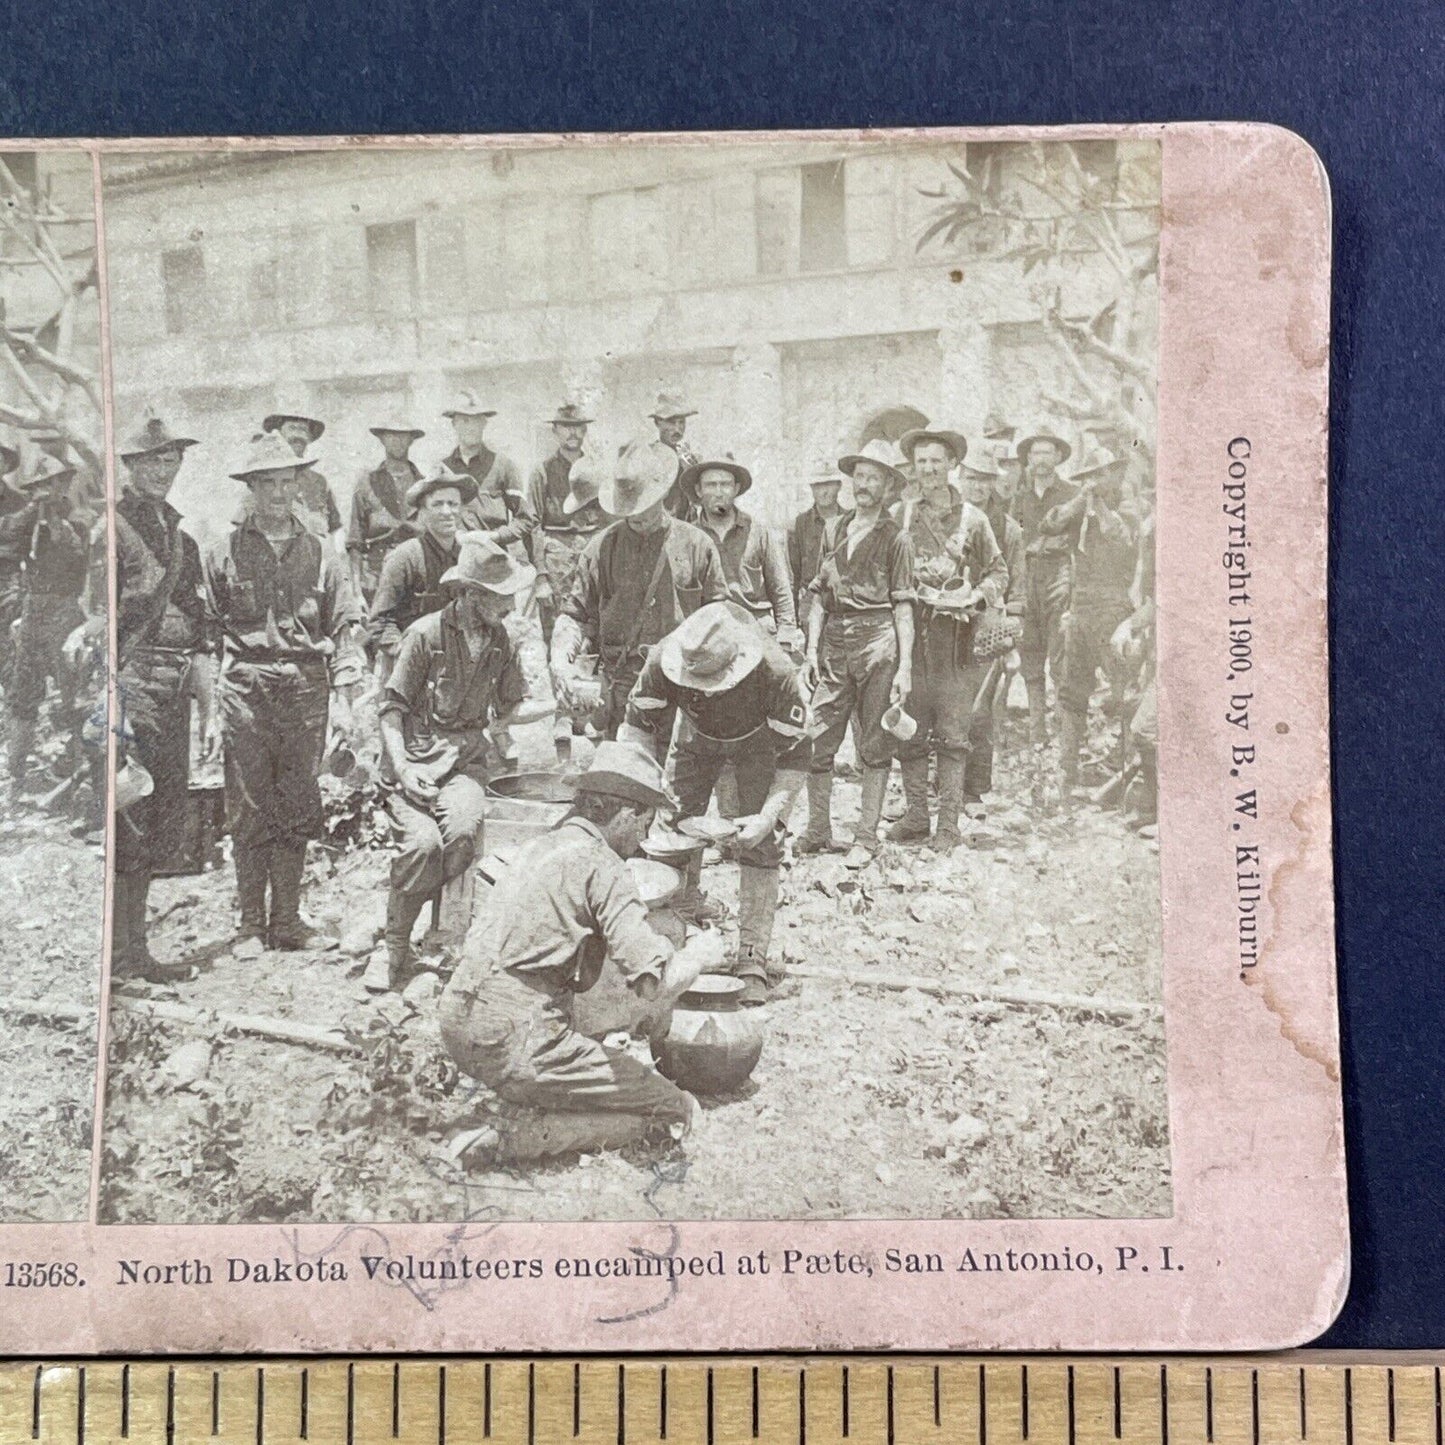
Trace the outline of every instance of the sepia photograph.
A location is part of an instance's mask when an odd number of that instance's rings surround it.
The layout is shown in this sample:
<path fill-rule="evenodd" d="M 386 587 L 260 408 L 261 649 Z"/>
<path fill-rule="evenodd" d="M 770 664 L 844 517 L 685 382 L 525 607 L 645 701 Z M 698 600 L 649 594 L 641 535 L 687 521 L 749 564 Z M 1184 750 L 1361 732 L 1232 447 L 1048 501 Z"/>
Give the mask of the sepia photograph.
<path fill-rule="evenodd" d="M 1128 132 L 1099 140 L 799 135 L 319 147 L 175 146 L 101 156 L 112 380 L 117 693 L 109 1019 L 98 1207 L 102 1225 L 405 1221 L 1156 1219 L 1173 1210 L 1162 979 L 1154 570 L 1161 142 Z M 95 901 L 36 937 L 26 868 L 100 882 L 96 639 L 105 633 L 93 240 L 60 178 L 6 159 L 5 296 L 0 421 L 16 438 L 0 532 L 18 527 L 4 685 L 11 789 L 0 831 L 9 995 L 0 1002 L 0 1057 L 92 1074 Z M 0 1131 L 5 1174 L 57 1164 L 54 1119 L 31 1137 Z M 88 1185 L 89 1093 L 65 1128 L 84 1133 Z M 62 528 L 75 563 L 44 568 Z"/>
<path fill-rule="evenodd" d="M 0 706 L 5 774 L 0 793 L 0 1075 L 5 1081 L 4 1109 L 0 1111 L 0 1224 L 69 1222 L 88 1219 L 97 1059 L 97 1006 L 102 972 L 105 869 L 108 590 L 101 356 L 93 167 L 89 155 L 73 152 L 0 151 Z"/>

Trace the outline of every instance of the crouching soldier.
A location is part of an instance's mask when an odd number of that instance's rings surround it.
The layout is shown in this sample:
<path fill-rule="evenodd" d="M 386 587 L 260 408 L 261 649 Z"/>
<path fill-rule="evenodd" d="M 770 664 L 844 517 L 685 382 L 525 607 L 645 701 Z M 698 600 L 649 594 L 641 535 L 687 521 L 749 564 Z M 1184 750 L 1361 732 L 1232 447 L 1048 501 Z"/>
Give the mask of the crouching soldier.
<path fill-rule="evenodd" d="M 562 823 L 521 850 L 503 885 L 492 892 L 468 934 L 461 963 L 442 995 L 439 1013 L 443 1041 L 459 1067 L 526 1112 L 480 1134 L 468 1152 L 514 1161 L 626 1146 L 654 1132 L 681 1133 L 693 1121 L 695 1099 L 633 1056 L 590 1039 L 573 1028 L 573 998 L 594 985 L 608 956 L 636 994 L 662 1012 L 723 955 L 716 933 L 704 932 L 678 949 L 648 925 L 646 908 L 623 860 L 636 854 L 657 809 L 672 806 L 657 759 L 631 744 L 605 741 L 578 782 L 575 803 Z"/>
<path fill-rule="evenodd" d="M 323 948 L 334 944 L 302 923 L 299 908 L 307 841 L 321 833 L 324 820 L 318 781 L 326 739 L 331 690 L 338 692 L 338 723 L 348 723 L 351 697 L 365 670 L 358 635 L 361 613 L 340 555 L 299 520 L 296 510 L 302 462 L 279 436 L 264 435 L 232 476 L 248 484 L 251 504 L 204 560 L 206 613 L 223 650 L 218 701 L 220 743 L 224 744 L 227 823 L 232 837 L 241 918 L 240 940 L 259 939 L 269 948 L 288 950 Z M 209 737 L 206 750 L 213 754 L 218 740 Z"/>
<path fill-rule="evenodd" d="M 681 714 L 672 753 L 673 783 L 683 816 L 703 814 L 723 767 L 734 765 L 741 810 L 734 852 L 739 864 L 739 946 L 731 971 L 747 983 L 741 1002 L 761 1005 L 783 976 L 769 968 L 768 955 L 778 896 L 782 832 L 805 781 L 812 750 L 806 728 L 806 701 L 799 672 L 772 638 L 735 603 L 716 603 L 696 611 L 653 649 L 631 693 L 619 738 L 657 749 L 659 720 Z M 689 894 L 698 892 L 700 879 L 693 873 L 687 880 Z"/>
<path fill-rule="evenodd" d="M 503 624 L 517 594 L 530 586 L 536 574 L 488 539 L 463 545 L 458 561 L 438 581 L 446 600 L 442 610 L 422 617 L 406 630 L 379 708 L 385 777 L 392 789 L 387 806 L 402 845 L 392 861 L 385 936 L 385 969 L 367 969 L 366 987 L 379 991 L 403 985 L 410 967 L 410 936 L 423 904 L 470 866 L 481 840 L 489 757 L 488 727 L 508 722 L 528 693 L 517 651 Z"/>

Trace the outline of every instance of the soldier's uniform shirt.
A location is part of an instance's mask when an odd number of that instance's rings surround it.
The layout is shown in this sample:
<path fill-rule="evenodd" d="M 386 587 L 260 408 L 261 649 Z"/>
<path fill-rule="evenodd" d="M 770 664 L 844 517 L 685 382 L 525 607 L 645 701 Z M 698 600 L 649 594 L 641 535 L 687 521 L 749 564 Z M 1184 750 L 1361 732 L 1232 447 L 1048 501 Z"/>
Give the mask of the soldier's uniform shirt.
<path fill-rule="evenodd" d="M 915 600 L 912 542 L 891 518 L 882 514 L 865 536 L 849 549 L 846 533 L 854 515 L 850 510 L 832 521 L 826 530 L 818 571 L 809 588 L 826 614 L 819 652 L 819 683 L 814 693 L 811 732 L 813 743 L 812 772 L 830 772 L 850 719 L 856 715 L 856 739 L 861 762 L 868 768 L 886 767 L 892 758 L 892 742 L 882 725 L 898 660 L 893 606 Z"/>
<path fill-rule="evenodd" d="M 1042 686 L 1046 664 L 1057 685 L 1062 676 L 1062 619 L 1068 607 L 1070 580 L 1070 548 L 1067 538 L 1044 531 L 1044 520 L 1050 511 L 1073 500 L 1077 489 L 1057 478 L 1051 481 L 1040 498 L 1028 478 L 1024 477 L 1013 503 L 1013 513 L 1022 530 L 1024 540 L 1026 604 L 1023 635 L 1019 647 L 1024 676 L 1031 686 Z"/>
<path fill-rule="evenodd" d="M 608 732 L 613 735 L 623 716 L 627 696 L 652 646 L 701 605 L 728 599 L 727 583 L 715 545 L 700 529 L 669 516 L 662 528 L 642 533 L 623 520 L 613 523 L 588 543 L 580 558 L 570 595 L 561 611 L 577 622 L 591 647 L 599 654 L 599 671 L 606 683 Z M 666 553 L 657 586 L 648 594 L 649 584 L 664 548 Z"/>
<path fill-rule="evenodd" d="M 800 625 L 806 618 L 806 611 L 812 597 L 809 586 L 817 571 L 827 521 L 813 505 L 796 516 L 788 531 L 787 540 L 787 557 L 795 593 L 797 619 Z"/>
<path fill-rule="evenodd" d="M 425 769 L 439 790 L 434 802 L 424 809 L 393 785 L 387 804 L 401 845 L 391 864 L 391 885 L 401 893 L 428 896 L 471 865 L 482 833 L 487 775 L 486 728 L 493 717 L 509 711 L 528 694 L 516 649 L 504 625 L 485 623 L 482 645 L 474 656 L 452 604 L 417 621 L 405 633 L 378 712 L 399 716 L 408 759 Z M 383 777 L 388 784 L 396 784 L 389 757 L 383 756 Z"/>
<path fill-rule="evenodd" d="M 407 458 L 395 472 L 386 462 L 364 473 L 353 492 L 347 550 L 359 559 L 364 601 L 370 602 L 378 583 L 384 559 L 391 549 L 414 534 L 405 500 L 407 490 L 421 475 L 419 468 Z"/>
<path fill-rule="evenodd" d="M 399 543 L 385 560 L 370 610 L 370 631 L 375 644 L 387 652 L 397 648 L 406 629 L 419 618 L 439 610 L 446 603 L 439 586 L 441 576 L 457 562 L 461 545 L 454 541 L 450 547 L 443 546 L 428 531 L 423 533 Z"/>
<path fill-rule="evenodd" d="M 201 556 L 196 540 L 182 528 L 180 515 L 166 500 L 154 501 L 132 488 L 117 501 L 115 556 L 120 693 L 124 704 L 122 754 L 137 758 L 153 779 L 152 792 L 115 816 L 115 865 L 118 872 L 173 871 L 185 853 L 190 739 L 190 672 L 197 656 L 208 649 Z M 169 569 L 171 581 L 162 607 L 160 595 Z"/>
<path fill-rule="evenodd" d="M 439 1010 L 442 1038 L 461 1068 L 513 1103 L 578 1114 L 591 1111 L 636 1113 L 664 1123 L 688 1118 L 690 1097 L 639 1060 L 579 1034 L 572 1026 L 572 999 L 595 984 L 607 957 L 627 980 L 660 979 L 673 947 L 652 928 L 630 872 L 592 822 L 573 816 L 526 846 L 514 862 L 504 887 L 494 889 L 479 909 L 454 976 L 443 992 Z"/>
<path fill-rule="evenodd" d="M 766 802 L 777 771 L 807 771 L 811 763 L 812 747 L 807 728 L 808 707 L 800 672 L 770 639 L 759 664 L 731 689 L 712 693 L 681 687 L 665 675 L 656 652 L 648 659 L 629 697 L 625 719 L 630 726 L 659 735 L 660 720 L 682 713 L 672 759 L 673 783 L 684 817 L 702 814 L 726 764 L 734 764 L 742 815 L 756 814 Z M 781 860 L 780 840 L 775 834 L 737 856 L 747 866 L 776 868 Z"/>
<path fill-rule="evenodd" d="M 1136 549 L 1134 531 L 1121 515 L 1096 500 L 1095 515 L 1090 518 L 1066 516 L 1067 502 L 1052 510 L 1041 522 L 1046 535 L 1063 537 L 1072 550 L 1071 601 L 1062 625 L 1062 669 L 1059 687 L 1060 706 L 1077 715 L 1086 715 L 1099 667 L 1107 667 L 1110 657 L 1109 645 L 1115 628 L 1134 611 L 1128 593 L 1135 571 Z"/>
<path fill-rule="evenodd" d="M 463 530 L 488 531 L 497 545 L 505 547 L 515 541 L 524 541 L 533 525 L 526 509 L 521 474 L 514 460 L 484 446 L 469 458 L 464 459 L 459 446 L 445 459 L 445 465 L 455 472 L 470 476 L 477 486 L 477 496 L 463 506 L 460 525 Z"/>
<path fill-rule="evenodd" d="M 732 524 L 720 535 L 700 517 L 698 524 L 717 547 L 732 599 L 773 630 L 792 630 L 797 623 L 791 576 L 782 546 L 766 526 L 741 509 L 735 509 Z"/>
<path fill-rule="evenodd" d="M 232 836 L 245 846 L 295 846 L 320 833 L 322 818 L 318 780 L 325 743 L 329 688 L 359 683 L 365 669 L 348 633 L 362 616 L 340 559 L 295 517 L 288 538 L 274 545 L 251 517 L 234 527 L 205 557 L 203 567 L 208 618 L 222 648 L 219 702 L 225 753 L 226 808 Z"/>
<path fill-rule="evenodd" d="M 982 669 L 972 661 L 975 621 L 932 609 L 920 600 L 915 607 L 912 689 L 904 707 L 919 725 L 913 738 L 896 746 L 900 760 L 927 757 L 932 752 L 961 758 L 968 748 L 972 705 L 982 678 Z M 981 588 L 989 605 L 999 605 L 1008 583 L 1006 566 L 988 519 L 980 509 L 960 499 L 941 517 L 921 502 L 903 504 L 908 533 L 914 548 L 915 563 L 945 559 L 949 576 L 968 576 L 970 586 Z M 955 560 L 946 549 L 954 538 L 961 542 L 962 560 Z"/>
<path fill-rule="evenodd" d="M 14 719 L 33 722 L 45 697 L 47 681 L 53 677 L 60 686 L 62 707 L 68 710 L 74 698 L 62 647 L 69 633 L 84 620 L 79 601 L 87 581 L 88 549 L 85 535 L 68 517 L 68 503 L 56 503 L 44 510 L 29 502 L 0 521 L 0 546 L 17 550 L 21 558 L 21 609 L 15 636 L 15 659 L 5 698 L 6 709 Z"/>

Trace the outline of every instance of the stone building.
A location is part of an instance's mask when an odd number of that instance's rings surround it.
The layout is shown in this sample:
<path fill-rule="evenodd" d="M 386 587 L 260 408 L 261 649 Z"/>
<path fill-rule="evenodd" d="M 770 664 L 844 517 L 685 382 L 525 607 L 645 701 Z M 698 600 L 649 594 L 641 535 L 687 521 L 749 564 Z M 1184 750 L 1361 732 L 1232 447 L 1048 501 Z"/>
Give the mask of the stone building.
<path fill-rule="evenodd" d="M 775 142 L 682 138 L 566 144 L 553 140 L 455 150 L 406 145 L 293 152 L 176 152 L 107 157 L 104 166 L 111 317 L 119 412 L 157 404 L 204 442 L 186 471 L 196 511 L 278 394 L 301 392 L 329 424 L 320 465 L 343 488 L 375 451 L 366 425 L 398 411 L 428 430 L 413 454 L 426 463 L 452 445 L 440 408 L 459 385 L 480 390 L 498 410 L 488 441 L 527 463 L 550 445 L 544 419 L 563 396 L 577 397 L 599 420 L 588 448 L 599 455 L 652 428 L 646 417 L 658 389 L 682 391 L 698 410 L 688 437 L 702 450 L 730 451 L 755 467 L 757 508 L 777 522 L 806 501 L 805 468 L 924 416 L 974 432 L 991 411 L 1024 422 L 1054 397 L 1078 396 L 1057 347 L 1042 330 L 1037 283 L 1017 254 L 1018 232 L 985 221 L 948 244 L 917 245 L 952 180 L 949 161 L 987 179 L 987 194 L 1006 194 L 1013 172 L 1041 163 L 1024 143 L 792 136 Z M 1075 142 L 1073 153 L 1108 197 L 1131 244 L 1152 245 L 1158 226 L 1159 146 L 1150 139 Z M 1068 310 L 1090 316 L 1114 293 L 1117 271 L 1084 240 L 1064 261 Z M 1153 349 L 1152 291 L 1129 325 L 1135 345 Z"/>

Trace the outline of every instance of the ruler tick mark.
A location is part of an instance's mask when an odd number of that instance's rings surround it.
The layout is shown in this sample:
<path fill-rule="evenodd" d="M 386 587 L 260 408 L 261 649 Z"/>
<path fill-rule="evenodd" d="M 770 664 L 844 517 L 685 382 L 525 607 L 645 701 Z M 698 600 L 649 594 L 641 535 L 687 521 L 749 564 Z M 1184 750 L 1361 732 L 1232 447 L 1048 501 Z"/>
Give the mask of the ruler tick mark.
<path fill-rule="evenodd" d="M 1302 1440 L 1307 1437 L 1306 1373 L 1302 1366 L 1299 1371 L 1299 1403 L 1300 1433 Z"/>
<path fill-rule="evenodd" d="M 487 1362 L 484 1366 L 483 1379 L 483 1434 L 487 1437 L 491 1436 L 492 1396 L 491 1363 Z"/>
<path fill-rule="evenodd" d="M 933 1409 L 935 1429 L 941 1428 L 941 1375 L 940 1368 L 935 1364 L 933 1371 Z"/>
<path fill-rule="evenodd" d="M 799 1369 L 799 1445 L 807 1445 L 806 1426 L 806 1367 Z"/>
<path fill-rule="evenodd" d="M 393 1367 L 392 1386 L 392 1403 L 391 1434 L 394 1439 L 400 1437 L 400 1365 L 398 1361 Z"/>
<path fill-rule="evenodd" d="M 1113 1370 L 1113 1433 L 1115 1439 L 1121 1439 L 1122 1433 L 1121 1369 L 1116 1366 Z"/>
<path fill-rule="evenodd" d="M 169 1367 L 167 1372 L 166 1393 L 166 1439 L 167 1445 L 174 1445 L 175 1435 L 175 1367 Z"/>
<path fill-rule="evenodd" d="M 41 1382 L 43 1370 L 43 1366 L 37 1366 L 34 1377 L 32 1395 L 32 1422 L 31 1439 L 38 1439 L 40 1434 L 41 1390 Z"/>
<path fill-rule="evenodd" d="M 712 1366 L 707 1368 L 706 1375 L 706 1445 L 714 1445 L 714 1378 Z"/>
<path fill-rule="evenodd" d="M 978 1427 L 978 1437 L 979 1445 L 987 1445 L 986 1375 L 984 1365 L 980 1364 L 978 1368 L 978 1394 L 979 1404 Z"/>
<path fill-rule="evenodd" d="M 527 1433 L 528 1445 L 534 1445 L 536 1434 L 535 1390 L 535 1364 L 529 1361 L 528 1368 L 527 1413 Z"/>
<path fill-rule="evenodd" d="M 219 1435 L 220 1415 L 220 1383 L 218 1370 L 212 1370 L 211 1375 L 211 1436 Z"/>
<path fill-rule="evenodd" d="M 86 1391 L 86 1367 L 82 1364 L 78 1370 L 77 1427 L 77 1439 L 78 1445 L 84 1445 L 85 1437 Z"/>
<path fill-rule="evenodd" d="M 1160 1365 L 1160 1405 L 1161 1445 L 1169 1445 L 1168 1379 L 1166 1366 Z"/>
<path fill-rule="evenodd" d="M 1442 1435 L 1442 1388 L 1440 1367 L 1437 1366 L 1434 1371 L 1435 1417 L 1435 1433 L 1436 1445 L 1445 1445 L 1445 1435 Z"/>
<path fill-rule="evenodd" d="M 256 1445 L 265 1445 L 264 1436 L 264 1367 L 258 1367 L 256 1374 L 256 1410 L 255 1437 Z"/>
<path fill-rule="evenodd" d="M 301 1372 L 299 1394 L 299 1433 L 301 1440 L 309 1439 L 309 1368 L 303 1367 Z"/>
<path fill-rule="evenodd" d="M 1024 1440 L 1029 1440 L 1029 1385 L 1028 1366 L 1024 1364 L 1021 1368 L 1021 1433 Z"/>
<path fill-rule="evenodd" d="M 438 1371 L 438 1445 L 447 1445 L 446 1420 L 446 1365 L 440 1365 Z"/>
<path fill-rule="evenodd" d="M 574 1439 L 580 1435 L 580 1362 L 574 1362 L 573 1373 L 573 1427 L 572 1431 Z"/>
<path fill-rule="evenodd" d="M 121 1379 L 121 1409 L 120 1432 L 123 1439 L 129 1437 L 130 1393 L 130 1364 L 122 1366 Z"/>
<path fill-rule="evenodd" d="M 1388 1438 L 1390 1442 L 1394 1442 L 1396 1438 L 1396 1411 L 1394 1370 L 1390 1367 L 1387 1371 L 1387 1404 Z"/>
<path fill-rule="evenodd" d="M 886 1379 L 887 1445 L 894 1445 L 895 1439 L 894 1406 L 894 1369 L 891 1364 L 887 1366 Z"/>
<path fill-rule="evenodd" d="M 759 1367 L 753 1366 L 751 1372 L 751 1434 L 754 1439 L 759 1437 L 760 1416 L 759 1403 Z"/>
<path fill-rule="evenodd" d="M 347 1373 L 346 1406 L 346 1439 L 347 1445 L 354 1445 L 355 1401 L 354 1364 L 348 1362 Z"/>
<path fill-rule="evenodd" d="M 1213 1399 L 1212 1368 L 1206 1367 L 1205 1378 L 1205 1412 L 1206 1440 L 1212 1444 L 1214 1437 L 1214 1420 Z"/>
<path fill-rule="evenodd" d="M 842 1370 L 841 1413 L 842 1422 L 841 1433 L 846 1439 L 850 1434 L 850 1374 L 849 1367 L 845 1365 Z"/>
<path fill-rule="evenodd" d="M 659 1435 L 662 1440 L 667 1440 L 668 1402 L 668 1390 L 667 1367 L 664 1363 L 660 1370 L 659 1407 Z"/>
<path fill-rule="evenodd" d="M 1353 1392 L 1352 1369 L 1347 1366 L 1344 1371 L 1345 1393 L 1345 1437 L 1346 1445 L 1353 1445 L 1354 1435 L 1353 1408 Z"/>
<path fill-rule="evenodd" d="M 1069 1445 L 1076 1445 L 1076 1414 L 1075 1391 L 1075 1375 L 1074 1368 L 1071 1364 L 1067 1369 L 1067 1433 Z"/>
<path fill-rule="evenodd" d="M 617 1380 L 617 1414 L 618 1418 L 617 1433 L 617 1439 L 618 1445 L 625 1445 L 626 1428 L 625 1409 L 625 1398 L 626 1394 L 624 1366 L 619 1362 Z"/>
<path fill-rule="evenodd" d="M 1252 1445 L 1260 1445 L 1260 1418 L 1258 1369 L 1252 1369 L 1251 1376 Z"/>

